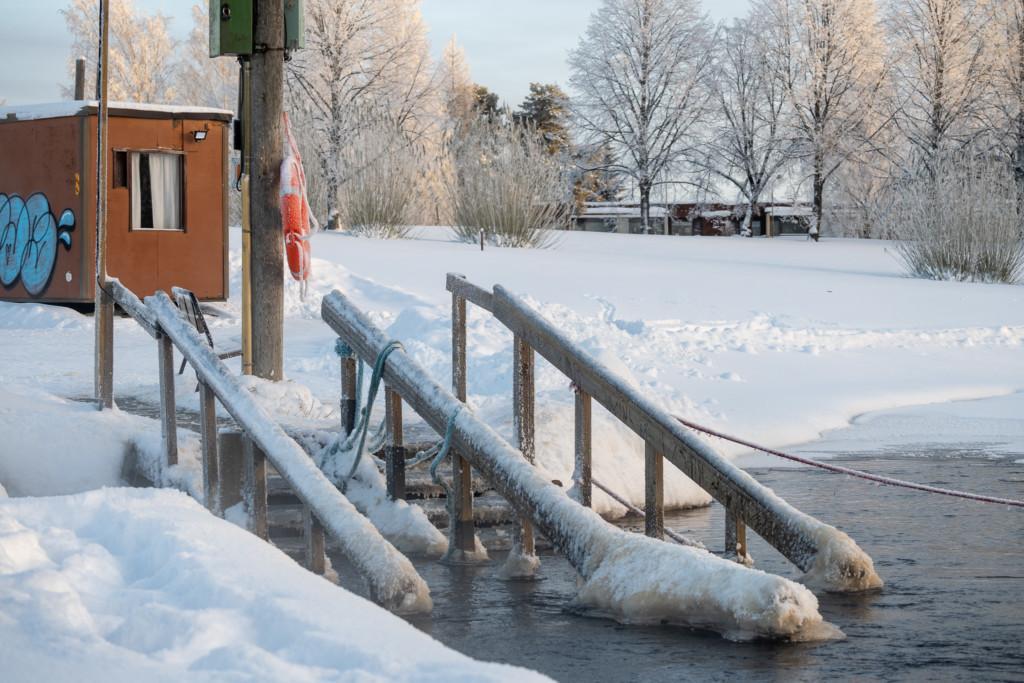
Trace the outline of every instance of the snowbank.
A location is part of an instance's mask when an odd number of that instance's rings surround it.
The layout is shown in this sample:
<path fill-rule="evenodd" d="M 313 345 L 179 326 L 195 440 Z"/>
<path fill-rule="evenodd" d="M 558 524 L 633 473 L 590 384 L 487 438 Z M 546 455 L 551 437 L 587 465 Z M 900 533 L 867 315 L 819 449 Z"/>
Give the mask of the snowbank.
<path fill-rule="evenodd" d="M 250 681 L 539 681 L 548 679 L 523 669 L 476 662 L 439 644 L 399 618 L 301 568 L 287 556 L 247 532 L 214 517 L 186 495 L 168 490 L 107 489 L 69 497 L 0 500 L 0 635 L 4 681 L 73 680 L 118 681 L 245 680 Z"/>
<path fill-rule="evenodd" d="M 446 229 L 423 228 L 407 240 L 379 240 L 328 233 L 313 236 L 313 278 L 304 301 L 295 282 L 286 283 L 286 375 L 323 405 L 302 416 L 303 402 L 289 398 L 282 419 L 336 423 L 330 415 L 338 399 L 339 369 L 332 335 L 319 319 L 320 299 L 335 287 L 344 292 L 444 385 L 450 378 L 450 297 L 444 289 L 445 273 L 453 270 L 486 287 L 499 283 L 526 298 L 587 352 L 612 365 L 673 414 L 776 447 L 812 441 L 864 413 L 1024 392 L 1024 366 L 1019 359 L 1024 337 L 1024 287 L 928 281 L 906 278 L 885 242 L 866 240 L 723 239 L 567 232 L 553 249 L 537 250 L 478 248 L 453 241 Z M 0 382 L 32 384 L 61 396 L 92 393 L 91 319 L 57 307 L 0 303 Z M 470 404 L 505 437 L 511 436 L 511 335 L 488 316 L 469 306 L 468 385 Z M 550 476 L 568 482 L 572 469 L 572 392 L 565 379 L 541 361 L 537 373 L 538 459 Z M 642 504 L 643 452 L 634 436 L 594 408 L 594 473 L 637 505 Z M 116 319 L 116 392 L 157 402 L 155 342 L 131 320 Z M 232 229 L 230 316 L 207 319 L 219 344 L 239 337 L 239 232 Z M 708 499 L 671 468 L 666 471 L 666 502 L 671 506 L 701 505 Z M 900 424 L 881 420 L 871 438 L 899 437 Z M 956 430 L 984 441 L 988 429 L 959 429 L 982 415 L 969 411 Z M 192 380 L 179 384 L 178 399 L 185 407 L 196 401 Z M 595 507 L 602 512 L 622 512 L 621 507 L 595 491 Z M 716 442 L 715 447 L 731 456 L 743 455 L 742 448 Z M 1009 425 L 1013 451 L 1020 431 Z"/>
<path fill-rule="evenodd" d="M 44 496 L 74 493 L 122 483 L 126 457 L 131 453 L 134 465 L 152 482 L 181 488 L 202 499 L 198 437 L 185 429 L 178 432 L 179 464 L 170 468 L 162 468 L 160 425 L 158 421 L 116 411 L 97 411 L 94 404 L 62 399 L 28 387 L 6 384 L 0 396 L 0 479 L 11 496 Z"/>

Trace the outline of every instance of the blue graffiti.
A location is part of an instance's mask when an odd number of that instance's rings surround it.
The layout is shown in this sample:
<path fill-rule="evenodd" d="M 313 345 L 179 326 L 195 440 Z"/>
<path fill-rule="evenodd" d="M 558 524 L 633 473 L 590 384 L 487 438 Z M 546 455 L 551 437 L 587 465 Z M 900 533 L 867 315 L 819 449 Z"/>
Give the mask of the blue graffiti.
<path fill-rule="evenodd" d="M 58 241 L 69 251 L 72 244 L 71 231 L 75 230 L 75 214 L 68 208 L 56 220 L 44 193 L 36 193 L 23 200 L 17 195 L 8 196 L 0 192 L 0 282 L 6 287 L 12 287 L 20 276 L 23 285 L 31 296 L 38 296 L 47 288 L 55 265 Z"/>

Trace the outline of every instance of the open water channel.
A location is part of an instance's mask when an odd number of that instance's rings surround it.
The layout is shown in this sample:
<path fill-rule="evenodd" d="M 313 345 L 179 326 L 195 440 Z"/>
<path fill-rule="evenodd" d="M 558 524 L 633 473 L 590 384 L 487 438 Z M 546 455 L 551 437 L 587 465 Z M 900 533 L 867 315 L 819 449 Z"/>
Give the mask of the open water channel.
<path fill-rule="evenodd" d="M 492 553 L 493 564 L 473 567 L 447 566 L 423 558 L 414 562 L 431 588 L 435 606 L 432 615 L 409 618 L 411 623 L 447 645 L 473 657 L 534 668 L 560 681 L 599 681 L 764 680 L 773 681 L 874 680 L 1024 680 L 1024 510 L 890 488 L 814 469 L 751 469 L 752 474 L 798 508 L 848 531 L 873 558 L 886 586 L 882 591 L 856 595 L 819 595 L 821 614 L 847 634 L 844 640 L 810 644 L 726 641 L 715 634 L 676 627 L 635 627 L 575 614 L 567 610 L 575 589 L 575 573 L 563 557 L 544 552 L 538 581 L 506 582 L 496 574 L 505 553 Z M 833 461 L 885 475 L 1016 499 L 1024 495 L 1024 466 L 1011 460 L 937 456 L 924 458 L 846 458 Z M 673 529 L 696 536 L 713 550 L 723 546 L 723 508 L 715 507 L 671 514 L 666 521 Z M 756 567 L 796 579 L 799 572 L 758 537 L 748 534 Z M 337 553 L 331 557 L 344 585 L 358 592 L 360 582 Z"/>

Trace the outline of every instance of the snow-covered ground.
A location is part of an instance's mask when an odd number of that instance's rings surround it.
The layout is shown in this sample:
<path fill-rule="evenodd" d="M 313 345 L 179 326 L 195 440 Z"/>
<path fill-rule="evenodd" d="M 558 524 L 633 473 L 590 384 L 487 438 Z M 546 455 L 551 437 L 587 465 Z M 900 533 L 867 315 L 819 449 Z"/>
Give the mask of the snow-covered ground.
<path fill-rule="evenodd" d="M 992 453 L 1024 451 L 1020 409 L 1024 403 L 1024 287 L 927 281 L 907 278 L 884 241 L 844 240 L 689 238 L 566 232 L 553 248 L 544 250 L 486 249 L 454 242 L 446 228 L 421 228 L 408 240 L 382 241 L 328 233 L 313 238 L 314 274 L 305 301 L 291 281 L 286 292 L 286 375 L 297 383 L 279 398 L 278 413 L 290 419 L 322 424 L 336 416 L 339 371 L 332 332 L 319 320 L 320 298 L 337 287 L 361 306 L 441 382 L 450 377 L 450 298 L 444 288 L 445 272 L 456 270 L 486 288 L 498 283 L 526 297 L 567 334 L 676 414 L 774 447 L 811 442 L 825 433 L 842 441 L 842 429 L 854 419 L 872 422 L 871 439 L 881 444 L 906 445 L 907 429 L 919 432 L 919 441 L 980 445 Z M 7 386 L 28 385 L 63 396 L 91 393 L 91 320 L 72 311 L 44 306 L 0 304 L 0 380 Z M 506 435 L 511 433 L 511 335 L 488 315 L 470 306 L 469 393 L 477 412 Z M 566 482 L 572 469 L 572 392 L 566 379 L 541 361 L 538 373 L 538 458 L 552 476 Z M 595 476 L 638 503 L 642 500 L 642 443 L 598 409 L 595 415 Z M 156 402 L 154 343 L 128 319 L 116 321 L 116 392 Z M 212 321 L 215 339 L 227 345 L 238 339 L 239 233 L 232 230 L 232 299 L 222 307 L 232 315 Z M 702 503 L 707 497 L 674 472 L 665 494 L 671 504 Z M 180 379 L 178 400 L 195 403 L 191 373 Z M 715 445 L 745 464 L 766 462 L 717 441 Z M 599 510 L 615 510 L 616 504 L 597 493 Z M 859 450 L 834 441 L 826 451 Z"/>
<path fill-rule="evenodd" d="M 486 288 L 498 282 L 527 299 L 584 348 L 678 415 L 773 446 L 790 446 L 812 454 L 952 452 L 998 457 L 1024 453 L 1024 287 L 936 282 L 907 279 L 884 243 L 865 241 L 748 240 L 568 233 L 548 251 L 486 249 L 454 242 L 446 229 L 422 228 L 413 239 L 390 242 L 323 233 L 313 239 L 315 273 L 305 300 L 291 281 L 286 293 L 286 385 L 252 382 L 252 392 L 284 421 L 324 427 L 336 421 L 339 380 L 333 333 L 319 320 L 320 299 L 335 287 L 345 292 L 444 384 L 450 375 L 450 299 L 444 288 L 445 272 L 456 270 Z M 0 499 L 0 544 L 0 658 L 6 678 L 101 677 L 111 679 L 249 678 L 319 680 L 526 678 L 526 672 L 478 664 L 454 654 L 401 622 L 301 569 L 279 552 L 207 512 L 179 492 L 93 488 L 119 484 L 126 452 L 174 486 L 195 492 L 198 484 L 195 435 L 181 432 L 182 464 L 162 476 L 155 464 L 158 422 L 118 412 L 99 413 L 69 400 L 92 393 L 92 319 L 56 306 L 0 304 Z M 469 394 L 476 413 L 507 436 L 511 431 L 511 335 L 486 314 L 470 307 Z M 572 468 L 572 393 L 567 380 L 541 361 L 538 370 L 538 458 L 551 477 L 567 481 Z M 595 476 L 639 504 L 643 498 L 642 443 L 603 412 L 595 408 Z M 116 320 L 116 394 L 156 403 L 156 352 L 153 341 L 128 318 Z M 238 232 L 232 231 L 232 293 L 223 317 L 210 320 L 215 338 L 227 346 L 238 340 Z M 665 490 L 669 504 L 703 504 L 709 498 L 674 471 Z M 179 403 L 197 403 L 191 371 L 177 379 Z M 780 464 L 713 441 L 742 464 Z M 618 505 L 597 493 L 596 508 L 614 512 Z"/>
<path fill-rule="evenodd" d="M 303 569 L 277 549 L 236 526 L 214 517 L 184 493 L 165 489 L 106 489 L 65 497 L 0 499 L 0 678 L 6 682 L 53 681 L 445 681 L 537 681 L 549 679 L 523 669 L 476 662 L 440 644 L 397 617 Z"/>

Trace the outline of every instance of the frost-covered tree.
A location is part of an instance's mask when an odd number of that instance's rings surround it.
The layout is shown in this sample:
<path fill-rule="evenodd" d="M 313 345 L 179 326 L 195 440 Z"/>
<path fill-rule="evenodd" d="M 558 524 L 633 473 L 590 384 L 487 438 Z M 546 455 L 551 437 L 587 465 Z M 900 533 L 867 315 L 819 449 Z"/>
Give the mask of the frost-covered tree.
<path fill-rule="evenodd" d="M 714 29 L 700 11 L 698 0 L 605 0 L 591 18 L 586 33 L 570 57 L 574 95 L 572 107 L 578 127 L 594 141 L 608 141 L 616 154 L 614 167 L 634 180 L 639 193 L 641 217 L 645 226 L 649 225 L 651 191 L 694 147 L 692 140 L 707 108 L 706 77 L 709 69 Z"/>
<path fill-rule="evenodd" d="M 874 0 L 757 0 L 755 8 L 763 23 L 766 37 L 772 47 L 771 61 L 783 82 L 792 116 L 792 131 L 795 154 L 806 167 L 811 186 L 813 212 L 811 234 L 817 239 L 827 184 L 842 165 L 868 145 L 877 132 L 865 124 L 872 119 L 885 79 L 881 33 Z"/>
<path fill-rule="evenodd" d="M 208 10 L 205 5 L 195 4 L 191 9 L 193 25 L 187 41 L 184 45 L 181 57 L 176 73 L 176 90 L 178 101 L 187 104 L 233 110 L 237 109 L 238 97 L 239 67 L 237 61 L 228 57 L 210 58 L 209 53 L 209 19 Z"/>
<path fill-rule="evenodd" d="M 160 14 L 148 15 L 140 13 L 132 0 L 111 0 L 109 23 L 110 46 L 109 55 L 109 95 L 112 100 L 152 103 L 168 103 L 175 100 L 174 77 L 176 61 L 176 44 L 168 32 L 169 18 Z M 69 63 L 72 74 L 76 57 L 84 57 L 87 61 L 86 93 L 95 93 L 95 79 L 98 51 L 98 3 L 94 0 L 71 0 L 69 6 L 61 11 L 72 38 L 72 46 Z M 73 89 L 64 88 L 64 96 L 73 97 Z"/>
<path fill-rule="evenodd" d="M 896 94 L 895 123 L 908 143 L 913 157 L 919 160 L 944 149 L 963 146 L 981 131 L 990 83 L 990 67 L 983 33 L 986 25 L 986 0 L 888 0 L 886 19 L 892 52 L 890 57 Z"/>
<path fill-rule="evenodd" d="M 464 122 L 473 117 L 475 106 L 475 92 L 476 86 L 472 80 L 463 48 L 457 43 L 456 36 L 453 35 L 445 47 L 440 61 L 438 65 L 438 82 L 441 89 L 447 117 L 454 122 Z"/>
<path fill-rule="evenodd" d="M 993 3 L 986 39 L 991 49 L 991 78 L 993 107 L 990 112 L 991 127 L 996 133 L 995 139 L 1002 143 L 1004 155 L 1012 161 L 1018 192 L 1018 213 L 1024 217 L 1024 0 L 1003 0 Z"/>
<path fill-rule="evenodd" d="M 306 7 L 307 49 L 297 52 L 288 67 L 287 78 L 289 103 L 296 115 L 296 126 L 305 153 L 312 153 L 324 206 L 313 207 L 325 212 L 334 220 L 338 219 L 338 201 L 347 177 L 343 152 L 353 139 L 384 116 L 397 124 L 410 143 L 421 143 L 437 124 L 440 106 L 437 100 L 437 84 L 430 58 L 425 26 L 419 8 L 419 0 L 308 0 Z"/>
<path fill-rule="evenodd" d="M 749 237 L 752 214 L 761 197 L 782 168 L 791 160 L 791 145 L 785 129 L 786 95 L 784 84 L 777 70 L 771 68 L 769 47 L 756 29 L 756 19 L 735 22 L 725 30 L 715 52 L 715 61 L 710 82 L 715 107 L 709 127 L 708 141 L 699 163 L 712 175 L 732 186 L 743 199 L 745 207 L 740 233 Z"/>

